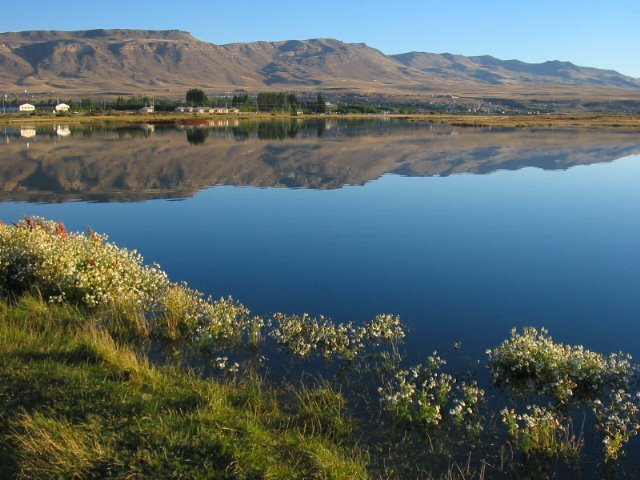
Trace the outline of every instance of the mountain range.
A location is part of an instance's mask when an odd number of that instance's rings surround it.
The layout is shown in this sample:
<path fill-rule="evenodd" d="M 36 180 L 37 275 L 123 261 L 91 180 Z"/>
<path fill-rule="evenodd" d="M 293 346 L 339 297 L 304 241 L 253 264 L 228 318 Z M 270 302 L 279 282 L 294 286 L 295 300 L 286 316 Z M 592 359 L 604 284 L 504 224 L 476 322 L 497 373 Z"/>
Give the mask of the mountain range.
<path fill-rule="evenodd" d="M 333 39 L 321 39 L 242 43 L 220 45 L 204 42 L 183 31 L 101 30 L 82 31 L 30 31 L 0 34 L 0 91 L 16 94 L 24 91 L 45 93 L 121 95 L 147 93 L 182 96 L 186 89 L 195 87 L 217 92 L 240 90 L 288 90 L 378 93 L 395 95 L 462 94 L 497 95 L 531 93 L 550 94 L 580 92 L 613 92 L 618 96 L 640 97 L 640 80 L 609 70 L 577 66 L 569 62 L 551 61 L 535 64 L 484 56 L 469 57 L 460 55 L 413 52 L 389 56 L 362 43 L 346 43 Z"/>

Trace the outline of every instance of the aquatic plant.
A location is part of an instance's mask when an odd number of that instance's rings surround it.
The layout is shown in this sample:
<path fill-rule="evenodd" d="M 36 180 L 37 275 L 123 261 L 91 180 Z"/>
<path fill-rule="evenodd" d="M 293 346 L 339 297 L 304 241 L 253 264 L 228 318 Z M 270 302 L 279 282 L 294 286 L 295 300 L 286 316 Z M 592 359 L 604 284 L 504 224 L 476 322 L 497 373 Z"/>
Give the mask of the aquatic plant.
<path fill-rule="evenodd" d="M 515 409 L 504 408 L 500 412 L 503 422 L 507 427 L 509 435 L 522 449 L 525 454 L 551 458 L 554 457 L 577 458 L 583 445 L 582 435 L 576 436 L 573 431 L 570 419 L 563 416 L 557 411 L 551 408 L 534 405 L 527 405 L 525 413 L 516 413 Z"/>
<path fill-rule="evenodd" d="M 276 313 L 272 319 L 269 335 L 278 345 L 286 351 L 300 357 L 306 357 L 314 353 L 318 353 L 326 358 L 337 357 L 348 360 L 352 360 L 366 350 L 385 344 L 393 345 L 404 337 L 404 329 L 399 317 L 395 315 L 378 315 L 372 320 L 360 326 L 352 323 L 336 323 L 323 316 L 313 317 L 307 314 L 297 315 L 289 315 L 282 313 Z"/>
<path fill-rule="evenodd" d="M 640 430 L 640 391 L 633 394 L 622 389 L 610 391 L 603 402 L 598 399 L 594 401 L 593 410 L 596 417 L 596 428 L 602 432 L 603 436 L 604 457 L 608 461 L 614 461 L 622 454 L 623 448 L 631 438 L 638 434 Z"/>
<path fill-rule="evenodd" d="M 457 395 L 453 399 L 453 406 L 449 412 L 453 419 L 455 424 L 459 426 L 463 426 L 468 432 L 474 435 L 479 435 L 483 428 L 483 419 L 481 415 L 479 407 L 485 396 L 485 391 L 479 387 L 477 381 L 474 380 L 468 383 L 466 382 L 460 382 L 457 386 Z"/>
<path fill-rule="evenodd" d="M 606 388 L 628 388 L 638 372 L 631 362 L 631 356 L 621 353 L 606 356 L 590 351 L 579 345 L 575 346 L 555 342 L 549 335 L 546 329 L 537 330 L 533 327 L 525 327 L 521 334 L 515 328 L 511 332 L 511 337 L 493 350 L 486 350 L 489 357 L 489 367 L 498 386 L 509 388 L 513 393 L 547 395 L 561 403 L 584 400 L 588 402 L 601 396 Z"/>
<path fill-rule="evenodd" d="M 485 391 L 480 388 L 476 380 L 458 382 L 454 376 L 442 370 L 447 362 L 434 352 L 424 363 L 405 369 L 396 369 L 388 380 L 378 390 L 383 408 L 396 419 L 424 430 L 449 423 L 463 429 L 468 439 L 475 441 L 484 429 L 484 418 L 479 408 L 485 399 Z"/>

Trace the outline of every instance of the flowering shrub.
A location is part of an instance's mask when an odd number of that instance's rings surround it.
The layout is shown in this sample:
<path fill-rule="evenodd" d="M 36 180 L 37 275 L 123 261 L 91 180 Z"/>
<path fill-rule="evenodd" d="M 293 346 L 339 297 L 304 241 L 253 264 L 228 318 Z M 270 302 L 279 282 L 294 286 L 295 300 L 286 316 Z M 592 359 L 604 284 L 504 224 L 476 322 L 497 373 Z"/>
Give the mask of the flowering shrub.
<path fill-rule="evenodd" d="M 26 217 L 15 225 L 0 224 L 0 294 L 4 296 L 17 295 L 28 292 L 41 294 L 47 301 L 59 303 L 67 302 L 93 308 L 117 306 L 135 307 L 142 310 L 155 327 L 155 333 L 172 340 L 183 339 L 193 340 L 205 347 L 218 340 L 241 338 L 244 333 L 255 336 L 256 322 L 259 330 L 262 323 L 250 318 L 248 309 L 230 298 L 214 301 L 184 284 L 170 282 L 158 265 L 144 265 L 142 256 L 136 252 L 119 247 L 109 242 L 106 236 L 97 234 L 90 230 L 87 234 L 67 232 L 63 224 L 36 217 Z"/>
<path fill-rule="evenodd" d="M 398 316 L 390 315 L 379 315 L 373 320 L 361 326 L 357 326 L 350 322 L 337 324 L 322 316 L 315 318 L 307 314 L 297 315 L 289 315 L 278 313 L 273 316 L 272 323 L 272 328 L 269 334 L 281 348 L 297 356 L 304 357 L 308 356 L 312 353 L 318 352 L 326 358 L 339 357 L 349 360 L 355 358 L 367 347 L 373 347 L 386 343 L 392 343 L 401 340 L 404 336 L 403 327 Z"/>
<path fill-rule="evenodd" d="M 227 340 L 241 341 L 245 335 L 252 334 L 256 329 L 259 331 L 265 323 L 259 317 L 249 317 L 250 310 L 230 297 L 215 301 L 210 298 L 201 300 L 201 314 L 199 324 L 196 330 L 196 340 L 201 346 L 205 347 L 213 345 L 220 341 Z"/>
<path fill-rule="evenodd" d="M 425 363 L 412 367 L 407 370 L 398 370 L 387 385 L 378 389 L 381 395 L 384 408 L 397 418 L 412 422 L 417 422 L 423 425 L 439 425 L 443 419 L 442 413 L 450 399 L 450 393 L 456 380 L 450 375 L 440 370 L 447 363 L 434 352 Z"/>
<path fill-rule="evenodd" d="M 158 306 L 159 314 L 156 322 L 158 333 L 172 340 L 184 339 L 193 340 L 199 347 L 208 348 L 221 341 L 241 341 L 245 333 L 250 333 L 259 319 L 249 319 L 249 310 L 245 306 L 229 297 L 216 300 L 206 297 L 199 291 L 189 288 L 185 283 L 180 284 L 170 284 L 158 300 Z M 260 329 L 262 324 L 258 321 Z"/>
<path fill-rule="evenodd" d="M 510 437 L 519 444 L 526 455 L 537 455 L 545 457 L 576 457 L 582 447 L 582 438 L 573 435 L 570 421 L 552 409 L 533 405 L 527 405 L 525 413 L 519 414 L 513 409 L 505 408 L 500 412 L 503 422 L 507 427 Z"/>
<path fill-rule="evenodd" d="M 453 406 L 449 412 L 453 419 L 455 424 L 459 426 L 463 426 L 471 433 L 478 435 L 483 429 L 482 422 L 482 418 L 480 414 L 479 407 L 480 402 L 484 399 L 485 392 L 478 385 L 476 380 L 469 383 L 462 382 L 458 385 L 458 389 L 459 396 L 453 397 Z"/>
<path fill-rule="evenodd" d="M 545 329 L 539 331 L 532 327 L 526 327 L 521 335 L 514 328 L 511 333 L 511 339 L 505 341 L 494 350 L 486 350 L 489 357 L 489 366 L 497 385 L 510 387 L 515 393 L 532 393 L 551 396 L 561 403 L 566 403 L 572 399 L 589 401 L 602 395 L 604 389 L 609 387 L 628 388 L 634 378 L 637 369 L 632 365 L 630 356 L 621 353 L 608 356 L 589 351 L 582 346 L 572 346 L 554 342 Z"/>
<path fill-rule="evenodd" d="M 640 391 L 634 395 L 621 389 L 617 389 L 609 393 L 608 397 L 604 403 L 598 399 L 593 403 L 593 410 L 597 420 L 596 426 L 603 434 L 604 454 L 606 461 L 614 461 L 620 456 L 623 448 L 630 439 L 637 434 L 640 429 Z"/>
<path fill-rule="evenodd" d="M 465 428 L 468 433 L 477 436 L 483 429 L 479 406 L 483 400 L 485 392 L 478 385 L 476 381 L 457 383 L 455 378 L 449 374 L 441 371 L 446 362 L 434 352 L 425 363 L 412 367 L 407 370 L 397 370 L 390 381 L 385 386 L 378 389 L 382 397 L 382 403 L 385 409 L 395 417 L 404 421 L 413 422 L 425 427 L 440 425 L 448 418 L 442 414 L 446 411 L 447 404 L 451 406 L 449 410 L 449 417 L 455 425 Z"/>
<path fill-rule="evenodd" d="M 62 223 L 57 223 L 36 217 L 27 217 L 13 226 L 0 224 L 0 292 L 3 296 L 28 292 L 39 293 L 50 302 L 69 302 L 95 307 L 117 303 L 149 306 L 158 295 L 168 284 L 167 275 L 156 266 L 144 266 L 142 257 L 134 250 L 127 250 L 107 241 L 107 237 L 90 232 L 86 235 L 79 233 L 68 233 Z"/>

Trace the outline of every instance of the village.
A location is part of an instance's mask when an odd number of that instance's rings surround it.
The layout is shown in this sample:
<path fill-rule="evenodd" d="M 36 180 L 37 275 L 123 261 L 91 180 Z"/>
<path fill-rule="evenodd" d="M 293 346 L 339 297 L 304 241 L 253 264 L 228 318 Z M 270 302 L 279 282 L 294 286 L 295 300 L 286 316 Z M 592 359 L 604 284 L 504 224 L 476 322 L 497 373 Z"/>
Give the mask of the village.
<path fill-rule="evenodd" d="M 198 107 L 184 106 L 178 106 L 173 110 L 177 113 L 191 113 L 203 115 L 204 114 L 239 114 L 240 110 L 237 108 L 211 107 L 206 107 L 202 106 Z M 28 114 L 36 112 L 36 106 L 29 103 L 23 103 L 16 107 L 3 107 L 3 113 L 8 113 L 16 112 Z M 65 103 L 58 103 L 52 110 L 52 114 L 61 114 L 68 113 L 71 107 Z M 139 113 L 146 114 L 151 114 L 155 113 L 155 107 L 152 105 L 142 107 L 137 110 Z"/>

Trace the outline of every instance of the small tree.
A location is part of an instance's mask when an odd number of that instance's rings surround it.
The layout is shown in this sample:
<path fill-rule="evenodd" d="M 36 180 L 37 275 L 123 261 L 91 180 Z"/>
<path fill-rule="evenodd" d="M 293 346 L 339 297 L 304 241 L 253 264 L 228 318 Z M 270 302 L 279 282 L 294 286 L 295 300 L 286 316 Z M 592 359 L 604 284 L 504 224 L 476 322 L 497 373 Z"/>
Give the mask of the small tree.
<path fill-rule="evenodd" d="M 320 92 L 317 97 L 317 101 L 316 112 L 319 113 L 326 113 L 326 101 L 324 97 Z"/>
<path fill-rule="evenodd" d="M 292 92 L 291 93 L 287 95 L 286 99 L 287 103 L 289 106 L 290 110 L 294 113 L 298 111 L 300 106 L 300 102 L 296 94 Z"/>
<path fill-rule="evenodd" d="M 187 91 L 186 94 L 186 102 L 192 105 L 198 104 L 201 105 L 205 104 L 208 100 L 206 95 L 203 90 L 194 88 Z"/>
<path fill-rule="evenodd" d="M 92 99 L 88 98 L 82 98 L 80 104 L 82 110 L 86 111 L 90 111 L 93 109 L 94 105 Z"/>

